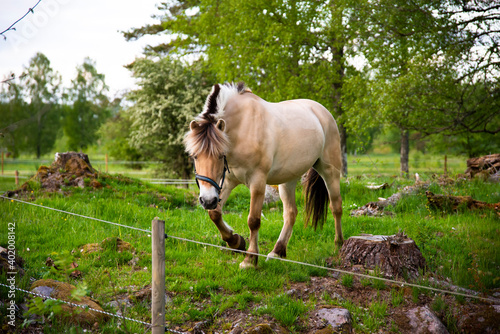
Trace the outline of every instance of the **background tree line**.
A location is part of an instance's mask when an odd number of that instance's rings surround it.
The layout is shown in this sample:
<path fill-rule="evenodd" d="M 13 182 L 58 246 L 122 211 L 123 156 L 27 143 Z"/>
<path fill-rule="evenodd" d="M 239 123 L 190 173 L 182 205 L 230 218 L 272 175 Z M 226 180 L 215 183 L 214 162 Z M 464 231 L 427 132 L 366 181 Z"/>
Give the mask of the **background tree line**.
<path fill-rule="evenodd" d="M 0 125 L 21 133 L 3 139 L 21 151 L 44 153 L 50 148 L 61 128 L 71 149 L 83 149 L 99 138 L 105 150 L 118 159 L 129 160 L 148 159 L 164 162 L 165 171 L 174 176 L 187 177 L 191 174 L 190 162 L 182 146 L 182 138 L 192 117 L 201 111 L 206 96 L 214 82 L 245 81 L 256 94 L 270 101 L 298 98 L 308 98 L 319 101 L 331 111 L 339 123 L 344 162 L 344 176 L 348 171 L 347 152 L 366 152 L 372 149 L 375 137 L 390 145 L 401 154 L 401 173 L 407 176 L 410 147 L 424 151 L 473 156 L 500 151 L 500 49 L 500 5 L 493 2 L 450 0 L 365 0 L 305 1 L 180 0 L 161 3 L 156 14 L 157 24 L 134 28 L 122 34 L 129 41 L 151 34 L 165 36 L 165 43 L 147 46 L 142 57 L 128 65 L 139 86 L 126 96 L 128 103 L 123 107 L 105 98 L 106 86 L 90 60 L 84 62 L 70 88 L 60 90 L 59 77 L 46 65 L 45 76 L 37 81 L 28 69 L 38 67 L 33 60 L 19 85 L 11 85 L 2 92 L 1 107 L 14 116 L 13 110 L 22 110 L 24 117 L 3 118 Z M 29 120 L 30 131 L 15 130 L 19 120 Z M 57 131 L 47 131 L 52 125 Z"/>
<path fill-rule="evenodd" d="M 338 120 L 344 157 L 344 175 L 347 174 L 347 151 L 368 151 L 375 135 L 393 139 L 401 155 L 401 174 L 409 173 L 408 160 L 411 142 L 427 143 L 427 150 L 472 156 L 500 150 L 500 81 L 500 5 L 494 2 L 450 0 L 422 0 L 409 2 L 404 0 L 268 1 L 260 0 L 248 1 L 190 0 L 165 2 L 158 6 L 158 23 L 132 29 L 123 34 L 129 41 L 150 34 L 165 35 L 165 44 L 147 46 L 144 58 L 130 65 L 135 74 L 145 78 L 141 62 L 169 59 L 182 60 L 187 71 L 202 68 L 219 82 L 243 80 L 260 96 L 271 101 L 298 98 L 312 98 L 326 106 Z M 134 93 L 145 101 L 154 102 L 156 98 L 144 89 Z M 137 111 L 130 116 L 137 122 L 156 113 L 152 109 L 148 115 Z M 196 83 L 200 93 L 206 80 Z"/>
<path fill-rule="evenodd" d="M 87 57 L 77 69 L 77 75 L 68 88 L 62 87 L 60 74 L 53 70 L 47 57 L 41 53 L 37 53 L 30 61 L 20 76 L 14 80 L 4 82 L 0 89 L 0 145 L 1 149 L 10 153 L 15 157 L 22 153 L 27 154 L 32 154 L 39 158 L 43 155 L 51 152 L 57 139 L 63 137 L 66 141 L 65 145 L 67 149 L 77 151 L 82 150 L 97 142 L 96 132 L 110 114 L 111 104 L 105 94 L 107 89 L 103 75 L 97 72 L 94 62 Z"/>

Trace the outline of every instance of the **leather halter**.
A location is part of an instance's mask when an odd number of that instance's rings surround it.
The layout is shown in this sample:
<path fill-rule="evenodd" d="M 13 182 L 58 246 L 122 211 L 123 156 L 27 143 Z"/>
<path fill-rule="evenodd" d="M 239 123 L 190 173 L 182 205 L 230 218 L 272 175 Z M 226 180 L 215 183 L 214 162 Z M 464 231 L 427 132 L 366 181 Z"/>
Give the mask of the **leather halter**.
<path fill-rule="evenodd" d="M 221 191 L 224 183 L 226 170 L 229 174 L 230 173 L 225 154 L 224 157 L 224 168 L 222 176 L 222 178 L 220 186 L 212 179 L 208 177 L 200 175 L 196 173 L 196 168 L 194 169 L 195 173 L 195 178 L 198 188 L 200 188 L 198 180 L 204 181 L 209 183 L 215 187 L 219 195 Z M 219 197 L 219 201 L 221 200 Z"/>

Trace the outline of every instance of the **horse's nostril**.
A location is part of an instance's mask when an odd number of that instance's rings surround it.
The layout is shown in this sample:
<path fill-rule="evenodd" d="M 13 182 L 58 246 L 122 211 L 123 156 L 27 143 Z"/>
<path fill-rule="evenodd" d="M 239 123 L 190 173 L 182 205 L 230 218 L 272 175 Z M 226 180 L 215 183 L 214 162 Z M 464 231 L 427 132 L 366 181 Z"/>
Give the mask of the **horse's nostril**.
<path fill-rule="evenodd" d="M 206 201 L 205 206 L 209 208 L 215 208 L 217 205 L 217 198 L 214 198 L 209 201 Z"/>
<path fill-rule="evenodd" d="M 202 206 L 204 206 L 205 202 L 205 201 L 203 197 L 199 197 L 199 201 Z"/>

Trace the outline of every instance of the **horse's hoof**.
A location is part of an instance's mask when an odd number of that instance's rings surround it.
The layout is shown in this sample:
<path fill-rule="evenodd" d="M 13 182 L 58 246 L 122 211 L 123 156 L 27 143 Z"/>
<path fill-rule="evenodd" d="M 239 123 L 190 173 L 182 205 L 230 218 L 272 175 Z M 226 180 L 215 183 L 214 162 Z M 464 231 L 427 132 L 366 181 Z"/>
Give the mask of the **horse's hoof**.
<path fill-rule="evenodd" d="M 339 249 L 343 246 L 344 240 L 342 239 L 338 240 L 335 240 L 335 244 L 338 249 Z"/>
<path fill-rule="evenodd" d="M 273 258 L 279 258 L 280 256 L 276 253 L 273 251 L 267 255 L 266 261 L 267 261 Z"/>
<path fill-rule="evenodd" d="M 227 243 L 230 248 L 232 248 L 235 253 L 241 253 L 246 251 L 246 243 L 245 239 L 241 236 L 237 234 L 233 234 L 233 239 L 237 239 L 237 241 L 235 243 L 231 244 L 229 242 Z"/>
<path fill-rule="evenodd" d="M 246 251 L 246 242 L 244 238 L 242 236 L 238 235 L 237 235 L 240 239 L 238 247 L 235 249 L 242 251 Z"/>
<path fill-rule="evenodd" d="M 245 269 L 243 270 L 250 269 L 255 269 L 256 267 L 257 266 L 252 263 L 247 262 L 243 261 L 244 262 L 241 262 L 239 266 L 240 268 L 241 269 Z"/>
<path fill-rule="evenodd" d="M 255 255 L 247 255 L 244 260 L 240 263 L 240 269 L 255 269 L 257 266 L 258 261 L 258 257 Z"/>

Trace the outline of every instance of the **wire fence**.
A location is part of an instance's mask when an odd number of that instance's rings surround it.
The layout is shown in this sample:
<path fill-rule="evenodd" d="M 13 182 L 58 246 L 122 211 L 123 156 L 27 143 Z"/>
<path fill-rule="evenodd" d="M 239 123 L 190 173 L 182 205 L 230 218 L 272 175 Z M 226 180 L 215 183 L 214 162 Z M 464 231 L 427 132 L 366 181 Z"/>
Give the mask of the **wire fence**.
<path fill-rule="evenodd" d="M 23 289 L 16 287 L 14 287 L 15 290 L 20 291 L 24 293 L 43 298 L 44 299 L 48 299 L 61 302 L 70 306 L 75 307 L 81 308 L 85 310 L 89 310 L 95 312 L 122 319 L 139 323 L 144 325 L 151 326 L 151 324 L 143 321 L 138 320 L 124 316 L 108 312 L 89 307 L 88 305 L 80 304 L 75 303 L 51 297 L 50 296 Z M 1 286 L 11 289 L 13 287 L 6 284 L 0 283 L 0 287 Z"/>
<path fill-rule="evenodd" d="M 500 300 L 491 298 L 483 297 L 469 293 L 465 293 L 416 284 L 380 277 L 363 274 L 340 269 L 327 267 L 283 258 L 272 258 L 272 260 L 280 261 L 305 266 L 321 269 L 342 274 L 348 274 L 362 278 L 378 280 L 401 287 L 405 286 L 458 296 L 462 297 L 471 298 L 491 303 L 498 303 Z M 0 195 L 0 198 L 34 206 L 83 218 L 93 220 L 112 225 L 130 229 L 146 233 L 151 234 L 152 230 L 143 229 L 127 225 L 117 223 L 93 217 L 83 215 L 67 211 L 45 206 Z M 167 233 L 164 238 L 182 241 L 224 250 L 263 257 L 267 259 L 267 255 L 263 254 L 259 254 L 241 250 L 236 250 L 231 248 L 190 239 L 171 235 Z"/>

